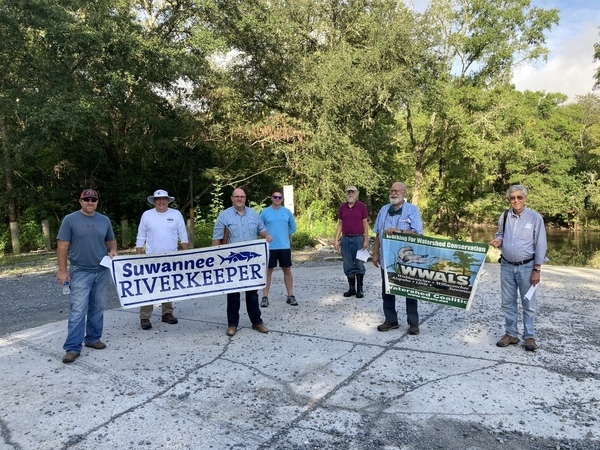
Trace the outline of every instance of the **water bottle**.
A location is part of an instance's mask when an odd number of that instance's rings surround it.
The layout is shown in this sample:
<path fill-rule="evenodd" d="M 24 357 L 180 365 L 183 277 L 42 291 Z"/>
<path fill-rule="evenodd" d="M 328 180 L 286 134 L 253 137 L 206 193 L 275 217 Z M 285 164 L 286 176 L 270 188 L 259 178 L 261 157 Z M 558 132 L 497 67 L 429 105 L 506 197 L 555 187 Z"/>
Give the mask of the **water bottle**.
<path fill-rule="evenodd" d="M 63 294 L 66 295 L 70 294 L 70 285 L 68 280 L 65 280 L 63 287 Z"/>

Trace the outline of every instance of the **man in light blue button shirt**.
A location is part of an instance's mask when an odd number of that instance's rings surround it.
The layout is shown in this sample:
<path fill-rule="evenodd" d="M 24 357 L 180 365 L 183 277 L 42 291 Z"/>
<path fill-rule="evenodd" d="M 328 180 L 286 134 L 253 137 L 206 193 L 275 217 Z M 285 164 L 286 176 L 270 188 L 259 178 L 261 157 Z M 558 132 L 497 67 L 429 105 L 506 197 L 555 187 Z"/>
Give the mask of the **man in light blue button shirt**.
<path fill-rule="evenodd" d="M 377 326 L 377 330 L 384 332 L 399 328 L 396 306 L 395 295 L 385 293 L 385 278 L 387 274 L 384 266 L 380 266 L 380 249 L 383 244 L 383 235 L 404 234 L 423 235 L 423 224 L 420 212 L 417 206 L 406 201 L 405 197 L 407 190 L 406 185 L 401 182 L 394 182 L 390 188 L 389 203 L 383 206 L 378 213 L 373 230 L 376 236 L 373 248 L 372 259 L 373 264 L 381 269 L 383 310 L 385 318 L 384 323 Z M 409 326 L 408 334 L 417 336 L 420 332 L 419 326 L 418 301 L 413 298 L 406 297 L 406 304 L 407 322 Z"/>
<path fill-rule="evenodd" d="M 245 206 L 246 198 L 244 190 L 236 188 L 231 195 L 232 206 L 221 212 L 216 221 L 213 232 L 212 241 L 213 247 L 222 243 L 234 243 L 255 240 L 259 235 L 268 242 L 272 242 L 272 238 L 268 233 L 266 228 L 259 215 L 254 209 Z M 247 311 L 252 324 L 252 329 L 264 333 L 268 333 L 268 329 L 262 322 L 257 290 L 245 291 Z M 226 332 L 227 336 L 235 336 L 239 324 L 240 292 L 227 293 L 227 305 L 228 327 Z M 226 242 L 221 242 L 226 238 Z"/>
<path fill-rule="evenodd" d="M 538 347 L 535 338 L 534 325 L 536 310 L 536 298 L 535 291 L 528 299 L 526 295 L 531 286 L 535 286 L 540 282 L 541 274 L 541 266 L 545 260 L 547 247 L 545 225 L 541 215 L 525 206 L 527 194 L 526 188 L 521 185 L 512 185 L 507 192 L 507 199 L 512 207 L 500 217 L 498 224 L 498 230 L 490 245 L 501 249 L 501 285 L 502 307 L 505 318 L 505 334 L 497 343 L 497 347 L 505 347 L 518 343 L 518 297 L 521 297 L 523 320 L 523 330 L 524 348 L 528 351 L 535 351 Z"/>

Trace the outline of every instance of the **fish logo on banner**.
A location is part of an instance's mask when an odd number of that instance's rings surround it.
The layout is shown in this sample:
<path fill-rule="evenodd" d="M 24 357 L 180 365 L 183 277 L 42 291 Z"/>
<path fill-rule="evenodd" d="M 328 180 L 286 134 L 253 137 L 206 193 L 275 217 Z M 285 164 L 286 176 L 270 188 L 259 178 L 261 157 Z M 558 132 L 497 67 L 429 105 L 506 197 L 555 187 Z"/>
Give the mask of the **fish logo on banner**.
<path fill-rule="evenodd" d="M 257 258 L 261 256 L 260 254 L 253 252 L 243 251 L 245 252 L 231 252 L 228 257 L 219 256 L 221 259 L 221 265 L 226 261 L 232 263 L 240 261 L 248 261 L 253 258 Z"/>

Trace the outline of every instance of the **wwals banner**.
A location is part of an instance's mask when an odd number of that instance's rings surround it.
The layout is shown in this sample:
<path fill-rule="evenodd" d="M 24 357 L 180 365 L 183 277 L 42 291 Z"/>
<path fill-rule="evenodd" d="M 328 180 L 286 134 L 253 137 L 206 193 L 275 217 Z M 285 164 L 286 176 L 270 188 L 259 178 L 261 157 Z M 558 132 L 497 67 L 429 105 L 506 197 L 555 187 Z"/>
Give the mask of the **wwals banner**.
<path fill-rule="evenodd" d="M 488 245 L 484 244 L 441 239 L 415 235 L 399 234 L 401 235 L 384 236 L 382 248 L 383 266 L 386 273 L 385 282 L 386 293 L 434 302 L 469 310 L 475 293 L 479 273 L 485 260 Z"/>
<path fill-rule="evenodd" d="M 259 289 L 265 287 L 268 252 L 268 244 L 263 239 L 240 243 L 161 254 L 126 256 L 118 256 L 112 259 L 106 257 L 102 264 L 110 268 L 122 308 L 130 308 L 171 301 L 171 302 L 219 294 Z"/>

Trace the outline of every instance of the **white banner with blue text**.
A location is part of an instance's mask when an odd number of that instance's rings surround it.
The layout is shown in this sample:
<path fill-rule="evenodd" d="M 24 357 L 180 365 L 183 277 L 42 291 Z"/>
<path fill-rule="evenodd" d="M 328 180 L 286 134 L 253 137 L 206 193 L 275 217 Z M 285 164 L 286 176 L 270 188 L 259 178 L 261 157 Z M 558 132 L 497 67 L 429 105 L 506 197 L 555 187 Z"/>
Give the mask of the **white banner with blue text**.
<path fill-rule="evenodd" d="M 447 305 L 469 310 L 475 293 L 479 274 L 485 260 L 488 246 L 487 244 L 459 241 L 407 234 L 384 236 L 382 247 L 383 266 L 385 273 L 385 289 L 386 293 Z"/>
<path fill-rule="evenodd" d="M 263 239 L 238 243 L 160 254 L 126 256 L 121 255 L 111 259 L 106 257 L 102 264 L 110 268 L 122 308 L 130 308 L 165 302 L 172 302 L 201 297 L 218 295 L 233 292 L 239 292 L 264 288 L 266 284 L 266 272 L 268 260 L 268 244 Z"/>

